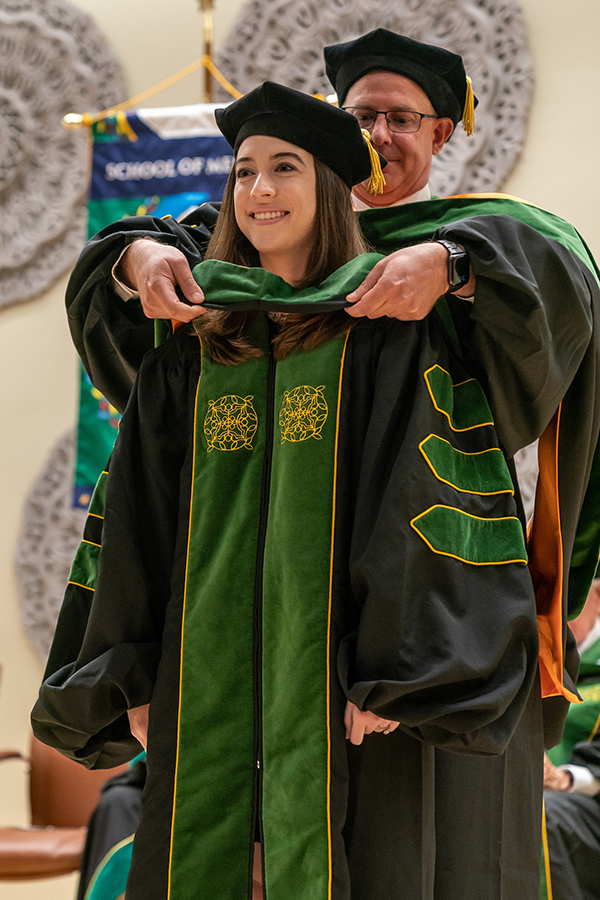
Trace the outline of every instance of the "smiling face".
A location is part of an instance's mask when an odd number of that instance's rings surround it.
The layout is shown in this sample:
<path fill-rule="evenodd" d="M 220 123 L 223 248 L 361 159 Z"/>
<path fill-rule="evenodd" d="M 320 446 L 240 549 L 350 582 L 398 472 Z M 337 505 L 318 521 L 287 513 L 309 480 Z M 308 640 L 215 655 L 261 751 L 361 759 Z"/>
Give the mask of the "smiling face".
<path fill-rule="evenodd" d="M 388 206 L 413 194 L 425 186 L 429 179 L 432 157 L 438 154 L 454 130 L 452 122 L 449 118 L 423 119 L 419 131 L 407 134 L 389 132 L 385 117 L 379 115 L 371 131 L 371 139 L 375 148 L 389 162 L 384 171 L 386 184 L 383 194 L 375 196 L 367 192 L 365 184 L 356 185 L 353 190 L 354 194 L 370 206 Z M 352 85 L 343 103 L 344 107 L 368 107 L 379 111 L 406 110 L 435 115 L 435 111 L 425 92 L 414 82 L 403 76 L 390 72 L 378 71 L 369 73 Z"/>
<path fill-rule="evenodd" d="M 258 251 L 261 266 L 293 284 L 303 277 L 314 241 L 316 206 L 316 181 L 314 159 L 310 153 L 282 139 L 261 135 L 252 135 L 244 140 L 240 146 L 235 165 L 234 209 L 238 227 Z"/>

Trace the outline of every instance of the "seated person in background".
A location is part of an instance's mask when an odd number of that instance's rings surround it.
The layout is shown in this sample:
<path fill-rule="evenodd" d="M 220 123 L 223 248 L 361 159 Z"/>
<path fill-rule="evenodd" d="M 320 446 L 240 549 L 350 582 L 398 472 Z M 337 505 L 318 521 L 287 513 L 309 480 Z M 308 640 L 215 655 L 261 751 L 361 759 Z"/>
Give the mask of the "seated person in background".
<path fill-rule="evenodd" d="M 544 798 L 547 836 L 540 900 L 600 900 L 600 600 L 600 572 L 597 573 L 583 611 L 570 625 L 582 658 L 578 688 L 584 703 L 569 707 L 563 742 L 546 755 L 544 769 Z"/>
<path fill-rule="evenodd" d="M 99 800 L 90 820 L 81 866 L 79 883 L 76 900 L 114 900 L 124 894 L 131 856 L 131 843 L 139 822 L 142 792 L 146 777 L 145 751 L 133 760 L 129 769 L 106 782 L 102 788 Z"/>

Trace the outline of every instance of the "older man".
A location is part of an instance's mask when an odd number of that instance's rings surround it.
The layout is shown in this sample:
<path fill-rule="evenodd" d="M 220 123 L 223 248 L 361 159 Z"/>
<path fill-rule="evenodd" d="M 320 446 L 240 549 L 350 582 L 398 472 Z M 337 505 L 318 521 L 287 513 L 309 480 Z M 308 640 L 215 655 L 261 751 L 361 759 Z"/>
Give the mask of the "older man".
<path fill-rule="evenodd" d="M 506 457 L 541 436 L 538 506 L 530 547 L 532 575 L 538 593 L 541 643 L 540 675 L 508 746 L 469 755 L 468 722 L 449 752 L 430 734 L 417 741 L 401 723 L 396 736 L 405 763 L 391 793 L 381 746 L 367 737 L 358 748 L 370 712 L 356 708 L 348 726 L 352 792 L 348 798 L 346 839 L 352 861 L 351 881 L 357 896 L 389 900 L 535 900 L 539 889 L 543 730 L 548 744 L 559 738 L 567 699 L 574 699 L 575 656 L 567 649 L 565 621 L 569 588 L 572 603 L 586 594 L 597 563 L 600 534 L 595 515 L 594 478 L 590 479 L 599 432 L 598 345 L 593 326 L 593 310 L 600 316 L 600 295 L 594 262 L 577 233 L 564 221 L 511 198 L 465 197 L 430 199 L 428 184 L 431 162 L 463 117 L 469 125 L 472 99 L 462 60 L 454 54 L 381 29 L 354 41 L 326 49 L 327 70 L 341 102 L 370 130 L 373 144 L 387 160 L 385 193 L 377 197 L 357 187 L 355 200 L 365 236 L 386 255 L 350 299 L 349 316 L 424 318 L 436 306 L 458 355 L 484 383 Z M 153 326 L 145 315 L 187 321 L 202 313 L 202 295 L 189 269 L 200 260 L 217 212 L 208 205 L 181 223 L 144 217 L 116 222 L 90 242 L 73 274 L 66 297 L 73 336 L 94 383 L 122 408 L 143 352 L 153 343 Z M 422 576 L 435 580 L 436 556 L 432 551 L 431 569 Z"/>

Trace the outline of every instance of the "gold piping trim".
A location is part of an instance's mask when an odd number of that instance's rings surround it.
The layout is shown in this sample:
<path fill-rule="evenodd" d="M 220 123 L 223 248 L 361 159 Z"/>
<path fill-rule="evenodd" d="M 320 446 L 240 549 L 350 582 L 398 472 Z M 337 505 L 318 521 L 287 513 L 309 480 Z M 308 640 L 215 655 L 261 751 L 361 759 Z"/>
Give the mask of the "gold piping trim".
<path fill-rule="evenodd" d="M 531 202 L 516 196 L 499 192 L 483 192 L 481 193 L 467 193 L 451 195 L 440 199 L 505 199 L 517 202 L 540 209 L 542 208 Z"/>
<path fill-rule="evenodd" d="M 185 580 L 181 625 L 179 696 L 178 701 L 177 728 L 177 739 L 173 794 L 173 805 L 169 854 L 167 900 L 171 898 L 173 850 L 177 792 L 177 784 L 180 748 L 181 711 L 182 699 L 183 665 L 183 650 L 188 579 L 189 557 L 190 553 L 192 522 L 192 515 L 194 492 L 194 482 L 196 462 L 196 440 L 198 395 L 202 374 L 202 365 L 195 395 L 194 421 L 193 460 L 191 478 L 191 485 L 189 514 L 188 541 L 186 561 Z M 203 351 L 202 340 L 199 335 L 201 359 Z"/>
<path fill-rule="evenodd" d="M 489 448 L 483 451 L 467 452 L 461 451 L 454 447 L 450 442 L 438 435 L 432 433 L 419 444 L 419 449 L 436 478 L 441 482 L 450 486 L 462 493 L 466 493 L 478 496 L 490 496 L 505 493 L 514 495 L 514 489 L 505 488 L 500 490 L 483 492 L 473 491 L 459 487 L 451 482 L 441 477 L 425 452 L 424 445 L 431 437 L 435 437 L 447 444 L 457 453 L 467 456 L 480 456 L 486 453 L 493 452 L 502 452 L 500 448 Z"/>
<path fill-rule="evenodd" d="M 547 836 L 546 814 L 545 811 L 545 804 L 543 801 L 542 816 L 542 838 L 544 853 L 544 863 L 546 879 L 547 893 L 547 900 L 553 900 L 550 866 L 548 841 Z"/>
<path fill-rule="evenodd" d="M 336 425 L 334 455 L 331 543 L 328 614 L 327 626 L 326 679 L 327 690 L 326 695 L 327 747 L 327 797 L 326 801 L 327 817 L 328 861 L 328 900 L 330 900 L 332 893 L 332 850 L 331 827 L 331 721 L 330 695 L 331 691 L 331 661 L 330 657 L 331 647 L 331 625 L 334 547 L 335 541 L 335 517 L 337 493 L 337 482 L 339 430 L 344 363 L 350 330 L 348 329 L 344 343 L 340 364 L 340 372 L 338 384 L 338 396 L 336 414 Z"/>
<path fill-rule="evenodd" d="M 424 372 L 424 377 L 429 394 L 434 408 L 447 417 L 450 428 L 455 432 L 464 432 L 472 430 L 476 428 L 482 427 L 494 424 L 493 420 L 479 423 L 465 428 L 456 428 L 452 423 L 449 413 L 438 406 L 428 379 L 429 373 L 435 369 L 439 369 L 451 378 L 451 374 L 437 363 Z M 452 383 L 453 388 L 459 387 L 472 381 L 478 381 L 474 378 L 469 378 L 462 382 L 458 383 Z"/>
<path fill-rule="evenodd" d="M 527 559 L 520 558 L 507 560 L 479 562 L 468 560 L 454 554 L 436 549 L 416 526 L 415 523 L 421 518 L 434 509 L 441 508 L 450 509 L 469 518 L 476 519 L 482 521 L 491 521 L 495 522 L 507 520 L 514 520 L 520 523 L 519 517 L 510 516 L 491 518 L 476 516 L 465 512 L 454 507 L 442 504 L 436 504 L 410 520 L 410 525 L 432 551 L 438 555 L 444 555 L 470 565 L 480 566 L 495 565 L 501 565 L 515 563 L 527 563 Z"/>
<path fill-rule="evenodd" d="M 89 590 L 93 592 L 95 591 L 95 589 L 77 582 L 69 580 L 68 583 L 69 584 L 83 588 Z"/>

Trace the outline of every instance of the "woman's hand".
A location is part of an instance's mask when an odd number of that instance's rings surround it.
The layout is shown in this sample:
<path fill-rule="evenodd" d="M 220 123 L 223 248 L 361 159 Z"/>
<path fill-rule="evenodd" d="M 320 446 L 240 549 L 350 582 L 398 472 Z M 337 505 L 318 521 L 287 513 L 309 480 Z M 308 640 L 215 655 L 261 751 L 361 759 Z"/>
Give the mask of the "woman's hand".
<path fill-rule="evenodd" d="M 147 750 L 148 717 L 149 711 L 149 703 L 142 706 L 128 710 L 128 715 L 131 733 L 139 742 L 142 746 L 144 750 Z"/>
<path fill-rule="evenodd" d="M 374 732 L 388 734 L 393 731 L 398 727 L 399 723 L 383 718 L 381 718 L 370 712 L 366 712 L 360 711 L 356 705 L 348 701 L 346 705 L 344 720 L 346 732 L 346 738 L 356 745 L 360 745 L 365 735 Z"/>
<path fill-rule="evenodd" d="M 193 278 L 188 261 L 181 251 L 169 245 L 146 239 L 140 239 L 131 243 L 121 258 L 116 272 L 117 278 L 133 290 L 138 291 L 144 314 L 150 318 L 174 319 L 183 322 L 187 322 L 206 312 L 205 307 L 199 306 L 204 300 L 203 293 Z M 180 287 L 189 304 L 181 301 L 175 291 L 176 286 Z"/>

